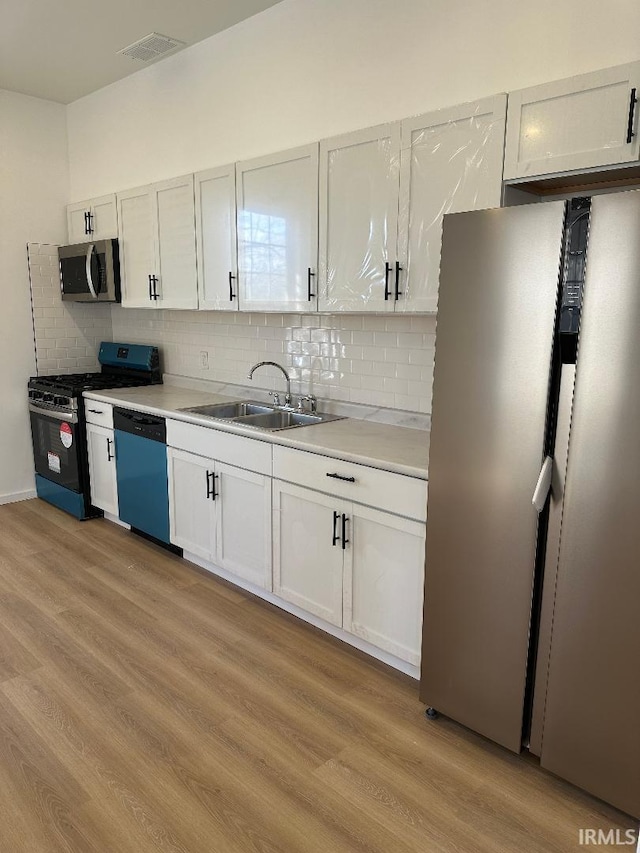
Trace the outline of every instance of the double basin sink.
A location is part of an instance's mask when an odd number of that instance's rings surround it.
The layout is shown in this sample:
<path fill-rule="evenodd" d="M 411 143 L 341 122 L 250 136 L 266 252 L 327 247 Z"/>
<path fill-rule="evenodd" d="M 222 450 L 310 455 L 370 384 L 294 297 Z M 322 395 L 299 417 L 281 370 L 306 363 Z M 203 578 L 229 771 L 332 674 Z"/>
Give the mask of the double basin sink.
<path fill-rule="evenodd" d="M 216 420 L 236 423 L 255 428 L 270 431 L 275 431 L 327 422 L 341 419 L 340 416 L 315 412 L 315 413 L 284 409 L 252 401 L 235 401 L 235 402 L 204 405 L 182 409 L 182 411 L 200 415 Z"/>

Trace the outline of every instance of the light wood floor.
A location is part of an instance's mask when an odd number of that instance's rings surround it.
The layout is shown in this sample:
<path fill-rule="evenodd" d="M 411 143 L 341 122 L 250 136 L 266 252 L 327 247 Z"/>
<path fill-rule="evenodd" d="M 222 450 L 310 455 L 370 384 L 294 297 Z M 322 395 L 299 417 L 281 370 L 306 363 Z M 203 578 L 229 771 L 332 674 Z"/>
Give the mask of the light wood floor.
<path fill-rule="evenodd" d="M 578 828 L 633 827 L 630 820 L 538 769 L 531 761 L 511 755 L 446 720 L 426 722 L 415 683 L 106 521 L 79 522 L 39 501 L 0 506 L 0 853 L 144 853 L 155 850 L 192 853 L 403 851 L 515 852 L 578 850 Z"/>

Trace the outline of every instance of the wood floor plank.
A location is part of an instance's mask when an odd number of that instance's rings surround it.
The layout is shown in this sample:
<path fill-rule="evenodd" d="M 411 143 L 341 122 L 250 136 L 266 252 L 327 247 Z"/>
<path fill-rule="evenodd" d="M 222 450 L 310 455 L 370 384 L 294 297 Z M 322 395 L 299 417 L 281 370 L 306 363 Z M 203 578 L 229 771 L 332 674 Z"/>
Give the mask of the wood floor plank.
<path fill-rule="evenodd" d="M 636 826 L 631 819 L 541 770 L 534 761 L 509 753 L 448 720 L 426 721 L 414 681 L 127 531 L 100 519 L 81 523 L 40 501 L 0 507 L 0 815 L 0 853 L 327 853 L 578 853 L 580 827 L 625 830 Z"/>

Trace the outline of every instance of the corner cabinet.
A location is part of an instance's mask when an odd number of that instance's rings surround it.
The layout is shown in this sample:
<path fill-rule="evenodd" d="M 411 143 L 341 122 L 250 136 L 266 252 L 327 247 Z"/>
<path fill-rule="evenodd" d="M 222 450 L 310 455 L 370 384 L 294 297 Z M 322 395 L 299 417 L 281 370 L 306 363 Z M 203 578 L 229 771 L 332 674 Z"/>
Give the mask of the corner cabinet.
<path fill-rule="evenodd" d="M 113 194 L 68 205 L 67 210 L 68 239 L 70 244 L 114 238 L 118 236 L 116 201 L 116 196 Z"/>
<path fill-rule="evenodd" d="M 419 664 L 421 640 L 426 506 L 426 481 L 287 448 L 275 447 L 273 493 L 274 525 L 274 593 L 295 605 L 413 665 Z M 379 507 L 395 506 L 413 517 L 403 517 Z M 362 505 L 358 500 L 366 500 L 378 506 Z M 326 493 L 334 485 L 336 493 Z M 346 498 L 351 493 L 357 501 Z"/>
<path fill-rule="evenodd" d="M 442 219 L 445 213 L 500 206 L 506 109 L 506 94 L 323 141 L 320 147 L 320 183 L 319 260 L 320 272 L 319 309 L 325 311 L 434 313 L 437 309 Z"/>
<path fill-rule="evenodd" d="M 638 135 L 638 112 L 636 100 L 640 92 L 640 62 L 635 62 L 510 93 L 503 179 L 508 180 L 636 162 L 640 155 L 640 139 Z"/>
<path fill-rule="evenodd" d="M 316 310 L 318 168 L 318 145 L 314 144 L 286 152 L 236 164 L 238 279 L 240 310 L 249 311 L 305 312 Z"/>
<path fill-rule="evenodd" d="M 171 542 L 190 554 L 211 562 L 238 577 L 268 591 L 272 589 L 271 568 L 271 446 L 264 443 L 194 425 L 168 421 L 167 438 L 174 446 L 167 447 L 169 489 Z"/>
<path fill-rule="evenodd" d="M 235 164 L 195 173 L 195 194 L 197 267 L 199 307 L 205 310 L 239 310 L 237 278 L 236 229 Z"/>
<path fill-rule="evenodd" d="M 193 174 L 117 194 L 122 284 L 122 302 L 125 307 L 146 308 L 192 309 L 198 306 L 196 265 L 194 184 Z"/>

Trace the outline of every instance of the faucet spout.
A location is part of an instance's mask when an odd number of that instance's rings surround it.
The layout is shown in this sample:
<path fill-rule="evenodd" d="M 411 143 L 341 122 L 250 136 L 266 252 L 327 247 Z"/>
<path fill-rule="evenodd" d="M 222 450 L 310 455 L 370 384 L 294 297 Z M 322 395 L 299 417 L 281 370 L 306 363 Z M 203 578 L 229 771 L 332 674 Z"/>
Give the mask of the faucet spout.
<path fill-rule="evenodd" d="M 290 376 L 283 366 L 278 363 L 271 361 L 261 361 L 250 368 L 248 375 L 248 379 L 252 379 L 254 372 L 259 368 L 265 366 L 272 366 L 278 368 L 284 375 L 286 382 L 286 386 L 285 405 L 291 405 L 291 397 Z"/>

